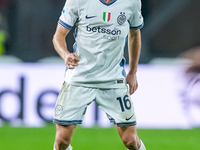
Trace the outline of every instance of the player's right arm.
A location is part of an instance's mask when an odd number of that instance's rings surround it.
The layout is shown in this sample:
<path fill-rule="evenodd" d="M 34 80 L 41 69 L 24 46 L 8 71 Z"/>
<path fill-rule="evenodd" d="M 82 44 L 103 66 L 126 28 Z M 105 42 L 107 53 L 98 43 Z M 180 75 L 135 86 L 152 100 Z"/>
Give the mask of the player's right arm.
<path fill-rule="evenodd" d="M 69 29 L 64 28 L 62 25 L 58 24 L 57 27 L 56 31 L 53 38 L 53 44 L 56 51 L 64 61 L 66 66 L 70 69 L 74 69 L 77 65 L 78 67 L 79 58 L 77 54 L 71 53 L 69 52 L 67 48 L 66 37 L 69 32 Z"/>

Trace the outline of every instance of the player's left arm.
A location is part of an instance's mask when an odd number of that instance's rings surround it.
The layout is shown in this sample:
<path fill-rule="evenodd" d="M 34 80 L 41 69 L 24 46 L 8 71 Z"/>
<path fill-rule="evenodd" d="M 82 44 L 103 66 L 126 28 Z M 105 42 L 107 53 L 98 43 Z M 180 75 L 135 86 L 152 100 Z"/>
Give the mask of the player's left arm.
<path fill-rule="evenodd" d="M 129 91 L 130 95 L 134 93 L 137 89 L 138 87 L 137 77 L 136 76 L 137 68 L 139 60 L 141 48 L 141 36 L 140 29 L 134 30 L 130 29 L 128 37 L 128 43 L 129 59 L 129 71 L 126 77 L 126 81 L 129 86 Z"/>

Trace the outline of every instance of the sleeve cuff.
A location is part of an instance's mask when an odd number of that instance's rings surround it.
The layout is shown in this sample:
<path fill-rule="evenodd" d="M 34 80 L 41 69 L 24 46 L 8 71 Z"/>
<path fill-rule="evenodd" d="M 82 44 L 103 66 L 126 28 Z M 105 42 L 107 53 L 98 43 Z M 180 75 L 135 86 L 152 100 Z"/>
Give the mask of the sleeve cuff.
<path fill-rule="evenodd" d="M 65 28 L 69 30 L 73 29 L 71 28 L 73 27 L 69 25 L 61 20 L 60 20 L 57 22 Z"/>
<path fill-rule="evenodd" d="M 134 27 L 130 27 L 130 29 L 135 30 L 140 29 L 144 26 L 144 22 L 142 22 L 142 24 L 138 26 Z"/>

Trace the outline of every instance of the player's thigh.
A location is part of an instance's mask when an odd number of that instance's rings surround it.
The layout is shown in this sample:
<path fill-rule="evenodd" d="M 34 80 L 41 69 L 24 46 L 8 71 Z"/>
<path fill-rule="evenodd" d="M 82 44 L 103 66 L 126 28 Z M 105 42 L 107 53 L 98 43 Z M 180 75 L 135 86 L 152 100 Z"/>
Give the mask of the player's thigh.
<path fill-rule="evenodd" d="M 133 101 L 132 103 L 131 97 L 128 91 L 128 88 L 121 88 L 119 89 L 109 89 L 105 90 L 101 89 L 99 90 L 98 95 L 96 102 L 101 109 L 109 116 L 110 121 L 116 122 L 115 123 L 119 126 L 126 126 L 135 125 L 136 123 L 136 116 L 134 110 Z"/>
<path fill-rule="evenodd" d="M 64 125 L 81 124 L 83 119 L 88 105 L 93 101 L 94 97 L 95 97 L 91 88 L 87 88 L 78 86 L 69 85 L 66 83 L 65 82 L 60 93 L 57 100 L 55 108 L 54 118 L 53 122 L 57 124 Z"/>

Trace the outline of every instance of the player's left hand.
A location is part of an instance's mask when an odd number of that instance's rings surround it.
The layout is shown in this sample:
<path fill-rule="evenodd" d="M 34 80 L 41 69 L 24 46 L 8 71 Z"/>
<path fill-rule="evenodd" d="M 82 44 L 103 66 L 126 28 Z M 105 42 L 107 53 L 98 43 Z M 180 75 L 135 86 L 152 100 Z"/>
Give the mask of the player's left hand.
<path fill-rule="evenodd" d="M 129 92 L 131 96 L 137 89 L 138 87 L 138 84 L 136 74 L 134 74 L 128 73 L 126 77 L 126 81 L 129 86 Z"/>

